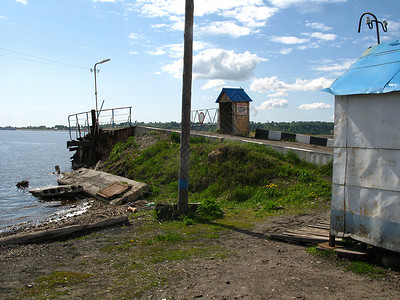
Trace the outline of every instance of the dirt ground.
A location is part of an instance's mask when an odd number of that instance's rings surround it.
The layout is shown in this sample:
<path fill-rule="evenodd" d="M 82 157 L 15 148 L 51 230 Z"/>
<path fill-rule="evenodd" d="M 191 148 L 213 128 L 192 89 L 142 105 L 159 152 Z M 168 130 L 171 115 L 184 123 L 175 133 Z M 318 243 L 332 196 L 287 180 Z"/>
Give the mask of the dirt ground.
<path fill-rule="evenodd" d="M 159 274 L 164 275 L 164 281 L 151 285 L 139 295 L 124 296 L 128 299 L 307 299 L 400 299 L 400 272 L 389 270 L 383 279 L 375 279 L 345 271 L 336 263 L 318 256 L 309 254 L 304 246 L 279 242 L 267 239 L 268 234 L 290 228 L 296 228 L 326 220 L 330 215 L 326 212 L 307 215 L 287 216 L 275 217 L 259 223 L 253 229 L 249 230 L 232 227 L 221 236 L 212 240 L 210 247 L 217 246 L 227 251 L 228 255 L 221 257 L 208 256 L 162 263 L 157 266 Z M 118 242 L 119 236 L 127 236 L 138 229 L 134 219 L 131 226 L 107 228 L 93 234 L 92 238 L 78 238 L 61 241 L 29 245 L 0 246 L 0 298 L 5 299 L 32 298 L 37 299 L 35 295 L 31 295 L 29 291 L 35 289 L 36 279 L 57 270 L 95 274 L 84 284 L 57 286 L 62 291 L 69 288 L 68 293 L 60 293 L 57 299 L 121 299 L 113 289 L 119 285 L 111 282 L 110 276 L 105 276 L 108 266 L 104 257 L 108 254 L 98 250 L 114 241 Z M 44 294 L 40 299 L 55 298 Z M 148 284 L 144 278 L 143 285 Z"/>

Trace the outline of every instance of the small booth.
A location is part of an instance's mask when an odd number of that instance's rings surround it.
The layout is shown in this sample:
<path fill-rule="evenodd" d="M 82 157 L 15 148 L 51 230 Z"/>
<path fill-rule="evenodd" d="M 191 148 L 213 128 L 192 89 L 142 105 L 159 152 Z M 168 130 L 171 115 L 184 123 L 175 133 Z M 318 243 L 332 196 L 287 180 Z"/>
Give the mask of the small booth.
<path fill-rule="evenodd" d="M 376 45 L 367 49 L 357 62 L 352 65 L 347 72 L 336 80 L 326 91 L 335 95 L 335 129 L 333 171 L 331 215 L 331 236 L 337 236 L 342 234 L 371 245 L 394 251 L 400 252 L 400 98 L 400 40 Z"/>
<path fill-rule="evenodd" d="M 223 88 L 221 92 L 216 101 L 216 103 L 219 103 L 219 132 L 223 134 L 228 134 L 238 136 L 248 136 L 250 131 L 249 116 L 249 111 L 251 99 L 242 88 Z"/>

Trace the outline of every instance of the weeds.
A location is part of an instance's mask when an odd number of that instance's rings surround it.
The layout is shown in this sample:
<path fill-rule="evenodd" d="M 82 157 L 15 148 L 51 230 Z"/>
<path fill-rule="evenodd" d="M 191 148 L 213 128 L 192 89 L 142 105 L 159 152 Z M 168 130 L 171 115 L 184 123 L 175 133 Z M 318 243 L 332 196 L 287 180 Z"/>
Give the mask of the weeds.
<path fill-rule="evenodd" d="M 320 257 L 335 263 L 340 266 L 346 271 L 365 276 L 367 276 L 372 279 L 382 279 L 387 275 L 386 271 L 381 268 L 371 264 L 367 262 L 359 261 L 351 261 L 339 258 L 335 252 L 330 250 L 317 250 L 318 246 L 309 247 L 306 251 L 309 253 Z"/>
<path fill-rule="evenodd" d="M 364 275 L 365 275 L 373 279 L 380 279 L 385 277 L 386 275 L 386 271 L 376 266 L 370 264 L 366 262 L 358 261 L 352 261 L 345 267 L 346 271 L 349 271 L 357 274 Z"/>

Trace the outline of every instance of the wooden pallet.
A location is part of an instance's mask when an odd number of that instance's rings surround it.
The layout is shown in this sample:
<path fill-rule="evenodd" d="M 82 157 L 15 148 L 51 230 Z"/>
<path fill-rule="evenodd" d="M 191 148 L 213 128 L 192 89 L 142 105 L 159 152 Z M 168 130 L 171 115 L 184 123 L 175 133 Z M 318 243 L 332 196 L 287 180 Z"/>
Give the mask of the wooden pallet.
<path fill-rule="evenodd" d="M 308 244 L 318 244 L 330 241 L 329 240 L 329 234 L 330 226 L 329 222 L 322 222 L 317 224 L 309 225 L 305 227 L 294 230 L 287 230 L 280 234 L 273 234 L 269 237 L 276 240 L 281 240 L 290 242 L 294 242 Z"/>
<path fill-rule="evenodd" d="M 317 249 L 322 250 L 328 250 L 335 251 L 339 256 L 349 258 L 349 259 L 366 260 L 368 259 L 368 252 L 363 250 L 349 248 L 343 246 L 343 241 L 341 237 L 336 237 L 336 247 L 330 247 L 329 244 L 330 226 L 329 222 L 321 222 L 321 223 L 310 225 L 294 230 L 287 230 L 280 234 L 274 234 L 270 235 L 271 239 L 302 244 L 309 244 L 318 245 Z"/>

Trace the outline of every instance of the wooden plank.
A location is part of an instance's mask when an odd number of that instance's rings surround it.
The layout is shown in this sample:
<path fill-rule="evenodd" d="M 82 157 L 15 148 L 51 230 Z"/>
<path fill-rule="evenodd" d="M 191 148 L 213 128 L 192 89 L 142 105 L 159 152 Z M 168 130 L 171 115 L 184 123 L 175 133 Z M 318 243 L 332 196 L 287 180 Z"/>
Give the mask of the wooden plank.
<path fill-rule="evenodd" d="M 319 245 L 318 250 L 325 250 L 337 252 L 338 256 L 354 260 L 353 259 L 366 261 L 369 257 L 369 255 L 368 251 L 359 249 L 355 249 L 341 246 L 331 247 L 330 247 L 328 243 L 323 243 Z"/>
<path fill-rule="evenodd" d="M 317 224 L 315 225 L 309 225 L 306 227 L 317 228 L 330 230 L 330 225 Z"/>
<path fill-rule="evenodd" d="M 305 227 L 307 228 L 302 228 L 295 230 L 291 230 L 294 231 L 306 233 L 312 233 L 316 234 L 325 235 L 329 236 L 329 230 L 323 229 L 311 228 Z M 289 231 L 291 231 L 290 229 Z"/>
<path fill-rule="evenodd" d="M 308 227 L 304 229 L 304 232 L 309 232 L 315 234 L 326 236 L 330 237 L 329 236 L 330 232 L 329 230 L 316 228 L 310 228 Z"/>
<path fill-rule="evenodd" d="M 272 239 L 288 241 L 302 243 L 307 243 L 316 244 L 327 241 L 327 239 L 320 238 L 314 237 L 316 238 L 308 237 L 295 236 L 281 235 L 271 235 L 270 238 Z"/>
<path fill-rule="evenodd" d="M 116 182 L 99 191 L 97 194 L 98 195 L 108 200 L 109 200 L 118 196 L 122 194 L 129 189 L 129 185 L 121 183 L 122 182 Z"/>
<path fill-rule="evenodd" d="M 327 241 L 330 239 L 327 237 L 322 236 L 307 234 L 296 234 L 286 233 L 286 232 L 282 235 L 285 235 L 293 237 L 306 238 L 313 239 L 317 239 L 321 241 Z"/>
<path fill-rule="evenodd" d="M 302 231 L 298 230 L 292 231 L 288 230 L 290 231 L 285 231 L 284 234 L 299 235 L 312 236 L 316 236 L 323 237 L 327 239 L 329 239 L 329 234 L 323 234 L 317 233 L 306 231 Z"/>
<path fill-rule="evenodd" d="M 326 225 L 330 226 L 330 221 L 322 221 L 317 224 L 321 225 Z"/>
<path fill-rule="evenodd" d="M 51 240 L 54 240 L 67 237 L 73 234 L 85 232 L 91 230 L 102 228 L 113 225 L 121 224 L 125 224 L 129 223 L 128 216 L 120 216 L 114 217 L 94 223 L 87 225 L 74 225 L 56 229 L 45 230 L 41 231 L 28 233 L 24 234 L 19 234 L 2 238 L 0 238 L 0 246 L 4 245 L 15 244 L 21 244 L 38 243 Z"/>

